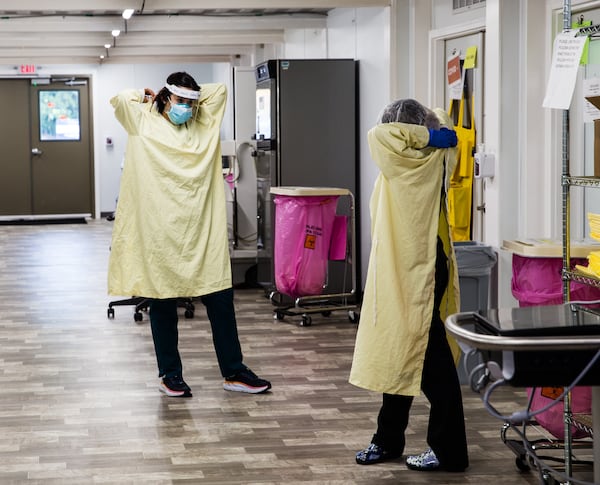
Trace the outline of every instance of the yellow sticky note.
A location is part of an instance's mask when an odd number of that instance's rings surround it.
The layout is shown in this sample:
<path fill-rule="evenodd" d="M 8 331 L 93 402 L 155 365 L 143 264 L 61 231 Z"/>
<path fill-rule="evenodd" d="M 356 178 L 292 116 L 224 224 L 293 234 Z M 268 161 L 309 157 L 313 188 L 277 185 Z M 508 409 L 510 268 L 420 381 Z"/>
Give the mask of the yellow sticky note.
<path fill-rule="evenodd" d="M 585 44 L 581 57 L 580 61 L 580 65 L 587 65 L 589 56 L 589 37 L 588 37 Z M 580 22 L 572 22 L 572 29 L 578 29 L 583 27 L 587 27 L 592 25 L 592 21 L 585 21 L 581 20 Z"/>
<path fill-rule="evenodd" d="M 465 56 L 465 59 L 463 67 L 464 69 L 475 68 L 476 66 L 476 62 L 477 46 L 472 46 L 467 48 Z"/>

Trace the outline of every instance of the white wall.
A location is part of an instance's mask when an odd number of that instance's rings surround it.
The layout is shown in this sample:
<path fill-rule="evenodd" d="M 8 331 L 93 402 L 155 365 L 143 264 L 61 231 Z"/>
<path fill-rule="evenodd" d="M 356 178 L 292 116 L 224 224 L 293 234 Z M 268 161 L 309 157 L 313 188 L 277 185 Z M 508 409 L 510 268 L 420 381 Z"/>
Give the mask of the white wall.
<path fill-rule="evenodd" d="M 369 200 L 378 170 L 370 157 L 366 136 L 369 129 L 376 123 L 379 113 L 390 101 L 390 50 L 389 46 L 390 30 L 390 8 L 363 8 L 359 9 L 335 9 L 328 18 L 328 34 L 327 39 L 328 49 L 327 58 L 352 58 L 359 61 L 359 138 L 360 182 L 359 186 L 361 201 L 358 209 L 360 216 L 360 225 L 357 236 L 360 240 L 362 267 L 362 282 L 366 277 L 366 271 L 371 242 L 370 231 Z"/>
<path fill-rule="evenodd" d="M 291 59 L 322 59 L 327 57 L 327 33 L 325 29 L 290 29 L 285 32 L 284 39 L 283 53 L 282 58 Z"/>

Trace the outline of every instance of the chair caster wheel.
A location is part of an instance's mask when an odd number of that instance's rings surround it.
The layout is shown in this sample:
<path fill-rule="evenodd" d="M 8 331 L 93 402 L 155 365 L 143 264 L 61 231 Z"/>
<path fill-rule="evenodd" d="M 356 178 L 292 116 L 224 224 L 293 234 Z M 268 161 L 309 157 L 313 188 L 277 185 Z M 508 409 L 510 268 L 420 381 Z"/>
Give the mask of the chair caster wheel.
<path fill-rule="evenodd" d="M 311 326 L 312 322 L 312 320 L 310 316 L 304 315 L 302 316 L 302 320 L 300 324 L 302 326 Z"/>

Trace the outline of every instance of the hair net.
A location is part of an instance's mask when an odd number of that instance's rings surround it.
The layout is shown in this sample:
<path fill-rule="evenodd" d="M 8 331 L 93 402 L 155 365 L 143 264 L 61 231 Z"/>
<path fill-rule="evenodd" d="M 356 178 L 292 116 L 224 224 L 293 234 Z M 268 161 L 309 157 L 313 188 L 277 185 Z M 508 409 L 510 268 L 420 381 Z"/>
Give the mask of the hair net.
<path fill-rule="evenodd" d="M 403 99 L 392 102 L 385 107 L 380 117 L 380 122 L 383 123 L 397 122 L 422 125 L 435 129 L 439 129 L 439 121 L 434 113 L 414 99 Z"/>

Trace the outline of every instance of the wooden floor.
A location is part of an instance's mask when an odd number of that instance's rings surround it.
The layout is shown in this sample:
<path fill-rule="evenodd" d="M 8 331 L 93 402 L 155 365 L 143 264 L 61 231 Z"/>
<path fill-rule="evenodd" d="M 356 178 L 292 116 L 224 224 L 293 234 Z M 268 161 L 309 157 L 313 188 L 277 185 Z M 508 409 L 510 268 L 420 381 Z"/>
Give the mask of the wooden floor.
<path fill-rule="evenodd" d="M 478 484 L 491 483 L 527 484 L 540 483 L 535 472 L 518 472 L 514 455 L 500 439 L 501 423 L 485 413 L 479 397 L 467 388 L 463 388 L 471 463 L 467 473 L 421 473 L 407 470 L 402 460 L 371 466 L 355 465 L 355 452 L 370 443 L 381 396 L 351 386 L 347 383 L 356 329 L 344 312 L 314 316 L 312 327 L 300 327 L 296 316 L 274 321 L 273 308 L 261 290 L 237 290 L 236 297 L 239 331 L 246 362 L 258 374 L 273 381 L 272 392 L 262 395 L 249 395 L 224 391 L 211 341 L 210 329 L 202 306 L 198 302 L 194 319 L 180 318 L 180 343 L 186 379 L 195 393 L 192 399 L 169 398 L 159 392 L 156 365 L 147 315 L 140 324 L 133 321 L 131 307 L 115 307 L 115 319 L 107 319 L 106 273 L 112 224 L 103 220 L 80 224 L 0 226 L 0 483 L 77 484 L 167 484 L 171 483 L 244 484 Z M 405 452 L 416 453 L 426 448 L 427 403 L 419 397 L 413 407 Z M 509 388 L 498 393 L 497 408 L 511 412 L 523 406 L 525 392 Z"/>

